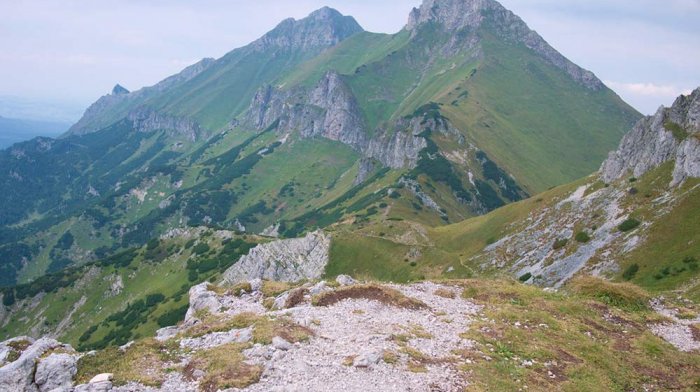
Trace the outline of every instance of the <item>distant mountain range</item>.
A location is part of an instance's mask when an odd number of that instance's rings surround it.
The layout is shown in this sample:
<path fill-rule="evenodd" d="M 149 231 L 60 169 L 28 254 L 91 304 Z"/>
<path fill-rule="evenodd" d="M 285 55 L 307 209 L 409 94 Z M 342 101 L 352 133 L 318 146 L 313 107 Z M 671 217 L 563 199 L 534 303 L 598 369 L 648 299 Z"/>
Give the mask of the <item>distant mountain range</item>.
<path fill-rule="evenodd" d="M 68 122 L 54 122 L 30 120 L 5 118 L 0 116 L 0 149 L 6 148 L 16 143 L 28 140 L 38 136 L 51 137 L 56 137 L 67 131 L 72 124 Z"/>

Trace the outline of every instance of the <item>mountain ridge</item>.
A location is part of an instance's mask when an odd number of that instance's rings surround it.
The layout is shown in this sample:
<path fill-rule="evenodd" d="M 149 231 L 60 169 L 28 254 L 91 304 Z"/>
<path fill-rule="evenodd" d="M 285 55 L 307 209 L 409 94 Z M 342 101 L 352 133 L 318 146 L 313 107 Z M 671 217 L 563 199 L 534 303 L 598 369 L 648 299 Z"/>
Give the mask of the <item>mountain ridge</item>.
<path fill-rule="evenodd" d="M 38 277 L 43 273 L 88 262 L 140 244 L 173 228 L 206 225 L 251 233 L 275 233 L 283 237 L 294 237 L 344 221 L 355 221 L 358 227 L 391 204 L 393 217 L 438 226 L 479 215 L 594 171 L 639 115 L 608 88 L 593 91 L 524 43 L 500 33 L 511 25 L 497 26 L 503 18 L 527 33 L 523 23 L 507 11 L 479 13 L 477 28 L 448 31 L 429 21 L 414 29 L 386 35 L 364 32 L 353 19 L 323 8 L 298 21 L 287 20 L 255 42 L 232 51 L 217 60 L 205 59 L 153 86 L 129 93 L 119 90 L 98 100 L 69 134 L 58 140 L 17 145 L 0 156 L 11 172 L 0 177 L 0 196 L 7 208 L 0 212 L 0 254 L 9 284 Z"/>

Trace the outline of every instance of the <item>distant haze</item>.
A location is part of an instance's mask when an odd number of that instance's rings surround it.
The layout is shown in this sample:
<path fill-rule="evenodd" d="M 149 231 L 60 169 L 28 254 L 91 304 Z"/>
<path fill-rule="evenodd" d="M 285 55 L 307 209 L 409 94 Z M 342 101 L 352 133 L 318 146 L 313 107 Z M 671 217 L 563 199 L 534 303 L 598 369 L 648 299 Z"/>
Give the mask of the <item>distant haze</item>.
<path fill-rule="evenodd" d="M 0 96 L 15 96 L 30 102 L 53 102 L 53 108 L 62 107 L 56 116 L 73 121 L 85 107 L 119 83 L 132 90 L 155 83 L 204 57 L 218 57 L 259 37 L 287 17 L 301 18 L 321 6 L 328 5 L 356 18 L 367 31 L 394 33 L 402 28 L 412 7 L 420 5 L 419 0 L 344 0 L 269 0 L 249 1 L 229 0 L 175 1 L 157 0 L 65 0 L 5 1 L 0 2 Z M 627 101 L 643 113 L 653 113 L 660 104 L 669 105 L 676 96 L 700 86 L 700 0 L 567 0 L 502 0 L 503 4 L 515 12 L 557 49 L 576 63 L 594 72 Z M 0 98 L 0 115 L 9 116 L 7 105 Z"/>

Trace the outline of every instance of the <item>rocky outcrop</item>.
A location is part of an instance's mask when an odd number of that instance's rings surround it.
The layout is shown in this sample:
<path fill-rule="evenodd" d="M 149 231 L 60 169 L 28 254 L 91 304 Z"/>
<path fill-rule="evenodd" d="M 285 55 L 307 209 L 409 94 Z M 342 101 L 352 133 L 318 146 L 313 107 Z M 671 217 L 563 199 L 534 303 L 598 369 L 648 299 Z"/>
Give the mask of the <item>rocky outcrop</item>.
<path fill-rule="evenodd" d="M 435 127 L 439 131 L 447 131 L 448 125 L 441 123 L 436 125 L 435 120 L 425 120 L 419 117 L 398 119 L 390 129 L 378 129 L 373 132 L 367 127 L 359 106 L 352 92 L 340 75 L 334 72 L 328 72 L 313 89 L 297 88 L 287 91 L 268 86 L 260 89 L 253 99 L 244 119 L 248 125 L 261 130 L 277 124 L 277 131 L 281 133 L 299 132 L 301 137 L 322 137 L 343 143 L 358 151 L 366 158 L 374 159 L 391 168 L 415 168 L 419 153 L 426 145 L 425 139 L 418 136 L 427 127 Z"/>
<path fill-rule="evenodd" d="M 279 90 L 269 86 L 260 89 L 253 99 L 251 106 L 246 115 L 245 122 L 259 129 L 264 129 L 278 121 L 278 131 L 284 133 L 295 131 L 299 131 L 302 137 L 312 137 L 319 136 L 338 141 L 354 147 L 365 146 L 367 142 L 365 128 L 360 109 L 350 89 L 345 83 L 340 75 L 334 72 L 328 72 L 311 91 L 299 88 L 288 91 Z"/>
<path fill-rule="evenodd" d="M 77 372 L 77 355 L 65 353 L 53 353 L 40 361 L 36 367 L 35 382 L 39 388 L 39 392 L 64 391 L 68 391 L 72 388 L 73 382 L 73 378 Z"/>
<path fill-rule="evenodd" d="M 611 182 L 627 175 L 638 177 L 668 161 L 676 160 L 671 186 L 678 185 L 689 177 L 700 177 L 700 88 L 694 91 L 691 95 L 678 97 L 670 108 L 660 108 L 655 115 L 646 117 L 639 121 L 630 132 L 624 136 L 617 150 L 610 153 L 608 158 L 603 164 L 600 171 L 602 179 L 606 182 Z"/>
<path fill-rule="evenodd" d="M 72 386 L 72 379 L 77 370 L 76 366 L 78 356 L 69 345 L 64 345 L 53 339 L 43 338 L 36 341 L 29 338 L 17 338 L 7 342 L 0 343 L 0 346 L 20 347 L 16 353 L 18 357 L 0 368 L 0 390 L 5 391 L 28 392 L 68 391 Z M 51 350 L 61 350 L 61 353 L 52 353 L 46 356 Z"/>
<path fill-rule="evenodd" d="M 290 50 L 313 51 L 333 46 L 350 36 L 363 30 L 353 17 L 343 15 L 336 10 L 328 7 L 324 7 L 312 13 L 307 17 L 298 21 L 292 18 L 284 20 L 274 29 L 253 43 L 253 47 L 260 52 L 271 49 L 285 49 Z"/>
<path fill-rule="evenodd" d="M 133 122 L 134 129 L 140 132 L 151 132 L 161 130 L 166 130 L 170 136 L 183 136 L 193 142 L 197 140 L 198 136 L 202 135 L 203 131 L 197 122 L 187 118 L 165 114 L 144 106 L 136 109 L 132 111 L 128 114 L 127 119 Z"/>
<path fill-rule="evenodd" d="M 258 278 L 267 280 L 282 281 L 295 281 L 319 278 L 323 273 L 329 259 L 330 237 L 321 231 L 317 231 L 309 234 L 302 238 L 280 240 L 258 245 L 223 274 L 223 284 L 233 284 Z"/>
<path fill-rule="evenodd" d="M 120 95 L 129 94 L 129 90 L 125 88 L 119 84 L 118 84 L 114 86 L 114 87 L 111 94 L 114 95 Z"/>
<path fill-rule="evenodd" d="M 425 0 L 419 8 L 414 8 L 410 14 L 408 23 L 406 27 L 415 36 L 418 32 L 420 27 L 429 23 L 434 23 L 440 26 L 446 31 L 452 33 L 463 31 L 475 32 L 483 26 L 487 26 L 507 41 L 512 41 L 523 44 L 556 67 L 566 72 L 573 80 L 589 89 L 596 91 L 605 88 L 604 84 L 591 72 L 576 65 L 554 49 L 538 34 L 527 26 L 525 22 L 513 13 L 494 0 Z M 468 42 L 477 39 L 476 34 L 469 34 L 466 39 L 462 36 L 461 41 Z M 470 47 L 474 46 L 475 42 L 471 42 Z"/>
<path fill-rule="evenodd" d="M 194 318 L 199 312 L 204 311 L 211 313 L 215 313 L 219 311 L 221 305 L 216 294 L 208 289 L 209 283 L 205 282 L 198 285 L 191 287 L 189 291 L 189 307 L 184 320 L 187 322 Z"/>

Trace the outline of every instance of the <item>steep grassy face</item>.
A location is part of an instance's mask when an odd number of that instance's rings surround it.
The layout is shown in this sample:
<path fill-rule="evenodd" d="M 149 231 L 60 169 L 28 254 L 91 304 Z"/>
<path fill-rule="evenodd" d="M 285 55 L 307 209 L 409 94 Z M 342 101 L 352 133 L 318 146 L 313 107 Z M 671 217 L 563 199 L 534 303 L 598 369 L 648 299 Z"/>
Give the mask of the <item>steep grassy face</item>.
<path fill-rule="evenodd" d="M 486 29 L 482 41 L 484 58 L 473 74 L 466 81 L 442 96 L 443 112 L 461 129 L 469 130 L 469 135 L 476 144 L 487 152 L 532 194 L 580 178 L 598 169 L 599 165 L 640 116 L 609 89 L 590 91 L 574 82 L 559 70 L 522 45 L 504 43 Z"/>

